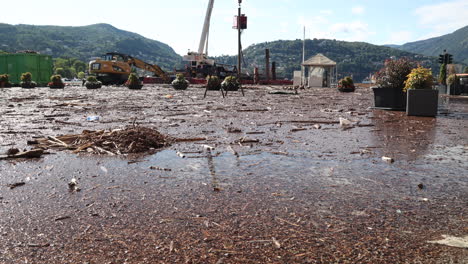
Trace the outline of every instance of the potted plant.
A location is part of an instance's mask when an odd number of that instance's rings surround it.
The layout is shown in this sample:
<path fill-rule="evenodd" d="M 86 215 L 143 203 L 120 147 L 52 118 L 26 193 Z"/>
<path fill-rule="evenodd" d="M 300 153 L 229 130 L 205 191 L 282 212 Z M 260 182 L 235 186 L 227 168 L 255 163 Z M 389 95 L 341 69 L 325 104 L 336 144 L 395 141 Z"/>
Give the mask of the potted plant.
<path fill-rule="evenodd" d="M 354 92 L 355 90 L 355 86 L 353 81 L 351 77 L 348 76 L 344 78 L 340 80 L 339 79 L 338 86 L 338 90 L 341 92 Z"/>
<path fill-rule="evenodd" d="M 221 88 L 221 83 L 218 77 L 217 76 L 213 76 L 209 75 L 206 80 L 207 80 L 206 86 L 207 90 L 220 90 Z"/>
<path fill-rule="evenodd" d="M 459 95 L 461 94 L 460 83 L 460 78 L 455 74 L 451 74 L 447 79 L 447 83 L 448 87 L 447 94 L 452 95 Z"/>
<path fill-rule="evenodd" d="M 431 70 L 420 66 L 412 70 L 405 82 L 405 89 L 407 92 L 407 108 L 406 113 L 410 116 L 436 116 L 438 107 L 438 90 L 433 89 L 433 78 Z"/>
<path fill-rule="evenodd" d="M 56 89 L 62 89 L 66 86 L 65 85 L 62 80 L 61 75 L 54 75 L 50 77 L 51 82 L 48 83 L 49 88 Z"/>
<path fill-rule="evenodd" d="M 401 58 L 396 60 L 386 60 L 384 66 L 376 75 L 376 79 L 377 87 L 372 87 L 374 94 L 375 108 L 394 110 L 406 110 L 406 93 L 404 90 L 405 85 L 404 83 L 408 75 L 415 66 L 414 62 L 406 58 Z"/>
<path fill-rule="evenodd" d="M 186 80 L 184 75 L 182 74 L 177 74 L 176 77 L 177 78 L 173 80 L 171 84 L 172 84 L 173 88 L 177 90 L 186 90 L 189 84 L 190 83 Z"/>
<path fill-rule="evenodd" d="M 1 75 L 0 76 L 0 88 L 7 88 L 11 87 L 11 83 L 9 81 L 9 75 L 7 74 L 3 74 Z"/>
<path fill-rule="evenodd" d="M 25 72 L 27 73 L 23 73 L 21 77 L 21 80 L 20 84 L 22 88 L 35 88 L 37 86 L 36 82 L 32 81 L 32 74 L 29 72 Z"/>
<path fill-rule="evenodd" d="M 224 80 L 221 84 L 222 89 L 226 91 L 236 91 L 239 89 L 240 85 L 240 84 L 236 76 L 229 76 L 224 79 Z"/>
<path fill-rule="evenodd" d="M 87 81 L 85 83 L 86 88 L 89 89 L 98 89 L 102 87 L 102 83 L 101 82 L 97 80 L 95 76 L 89 76 L 87 79 Z"/>
<path fill-rule="evenodd" d="M 140 89 L 144 86 L 142 85 L 136 73 L 131 73 L 128 78 L 127 82 L 124 84 L 130 89 Z"/>

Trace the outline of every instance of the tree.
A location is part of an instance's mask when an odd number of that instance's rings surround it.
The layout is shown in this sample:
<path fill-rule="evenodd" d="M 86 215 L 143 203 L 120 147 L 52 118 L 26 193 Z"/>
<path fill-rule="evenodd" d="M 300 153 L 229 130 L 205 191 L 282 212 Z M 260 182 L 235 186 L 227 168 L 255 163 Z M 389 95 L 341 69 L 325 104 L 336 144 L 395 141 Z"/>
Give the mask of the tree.
<path fill-rule="evenodd" d="M 75 58 L 57 58 L 54 60 L 54 64 L 55 72 L 65 78 L 72 78 L 76 77 L 78 72 L 82 72 L 86 71 L 87 65 L 83 62 Z"/>
<path fill-rule="evenodd" d="M 55 70 L 55 74 L 61 75 L 63 78 L 65 74 L 65 72 L 64 68 L 58 67 L 60 68 L 56 68 Z"/>
<path fill-rule="evenodd" d="M 80 79 L 84 79 L 85 77 L 85 73 L 81 71 L 81 72 L 78 73 L 78 78 Z"/>
<path fill-rule="evenodd" d="M 464 70 L 464 73 L 468 73 L 468 66 L 466 66 Z"/>
<path fill-rule="evenodd" d="M 87 64 L 79 60 L 76 60 L 73 64 L 73 68 L 74 68 L 76 72 L 82 72 L 86 71 L 87 67 Z"/>
<path fill-rule="evenodd" d="M 443 63 L 440 69 L 439 80 L 439 81 L 441 84 L 446 85 L 446 78 L 447 73 L 446 70 L 447 66 L 444 62 L 444 65 Z"/>

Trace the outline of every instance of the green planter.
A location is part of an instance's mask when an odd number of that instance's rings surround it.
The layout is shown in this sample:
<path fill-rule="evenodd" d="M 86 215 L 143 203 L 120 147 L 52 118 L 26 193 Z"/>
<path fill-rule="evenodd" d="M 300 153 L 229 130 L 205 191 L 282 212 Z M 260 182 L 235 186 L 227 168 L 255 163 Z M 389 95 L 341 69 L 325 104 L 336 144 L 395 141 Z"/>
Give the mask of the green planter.
<path fill-rule="evenodd" d="M 406 112 L 408 116 L 419 116 L 434 117 L 437 115 L 438 105 L 438 97 L 439 91 L 430 89 L 409 89 L 407 93 L 407 107 Z"/>
<path fill-rule="evenodd" d="M 175 80 L 172 84 L 173 88 L 177 90 L 185 90 L 187 89 L 189 84 L 188 81 L 184 80 L 183 81 Z"/>
<path fill-rule="evenodd" d="M 102 87 L 102 83 L 100 82 L 86 82 L 85 85 L 86 88 L 89 89 L 98 89 Z"/>
<path fill-rule="evenodd" d="M 21 88 L 24 88 L 29 89 L 34 88 L 36 87 L 36 83 L 32 82 L 28 83 L 21 83 Z"/>
<path fill-rule="evenodd" d="M 143 85 L 144 84 L 131 84 L 127 85 L 128 88 L 133 90 L 137 90 L 142 89 Z"/>
<path fill-rule="evenodd" d="M 49 86 L 49 88 L 54 89 L 63 89 L 65 86 L 65 84 L 61 83 L 62 84 L 58 83 L 58 84 L 51 83 L 47 86 Z"/>

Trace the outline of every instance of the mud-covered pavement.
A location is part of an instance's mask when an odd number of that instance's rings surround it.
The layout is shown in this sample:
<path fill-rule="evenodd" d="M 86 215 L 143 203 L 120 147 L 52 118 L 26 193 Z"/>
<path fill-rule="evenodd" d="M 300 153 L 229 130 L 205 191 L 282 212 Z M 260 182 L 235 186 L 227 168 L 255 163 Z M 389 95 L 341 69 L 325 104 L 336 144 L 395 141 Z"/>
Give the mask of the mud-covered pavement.
<path fill-rule="evenodd" d="M 30 149 L 26 141 L 43 137 L 80 133 L 84 130 L 114 129 L 129 126 L 144 126 L 186 141 L 176 143 L 151 155 L 101 156 L 51 149 L 41 159 L 15 160 L 0 160 L 0 263 L 266 263 L 468 263 L 468 249 L 427 242 L 443 239 L 443 235 L 462 237 L 468 236 L 468 99 L 441 97 L 438 118 L 407 117 L 404 113 L 369 109 L 373 104 L 372 93 L 363 87 L 350 95 L 327 89 L 298 90 L 298 94 L 270 94 L 276 87 L 246 87 L 245 98 L 238 92 L 231 92 L 224 100 L 220 93 L 212 91 L 203 99 L 204 89 L 191 87 L 186 91 L 176 91 L 167 87 L 146 86 L 139 92 L 120 87 L 107 87 L 97 90 L 87 90 L 83 87 L 67 88 L 63 90 L 14 88 L 0 90 L 0 152 L 4 153 L 11 148 Z M 345 129 L 338 124 L 340 117 L 353 122 L 353 127 Z M 74 177 L 81 192 L 71 191 L 68 184 Z M 88 116 L 99 116 L 99 121 L 87 122 Z M 394 158 L 394 163 L 382 161 L 383 156 Z M 14 183 L 25 183 L 11 189 Z"/>

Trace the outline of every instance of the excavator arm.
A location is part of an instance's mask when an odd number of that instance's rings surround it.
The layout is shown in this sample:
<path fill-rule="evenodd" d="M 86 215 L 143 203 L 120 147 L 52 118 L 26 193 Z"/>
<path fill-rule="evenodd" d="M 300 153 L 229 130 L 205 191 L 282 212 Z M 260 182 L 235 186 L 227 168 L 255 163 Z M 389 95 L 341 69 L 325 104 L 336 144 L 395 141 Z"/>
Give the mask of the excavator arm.
<path fill-rule="evenodd" d="M 163 79 L 166 83 L 170 82 L 170 79 L 164 71 L 157 65 L 150 64 L 143 61 L 139 59 L 131 57 L 130 59 L 129 57 L 129 64 L 141 69 L 155 73 L 158 76 Z"/>

